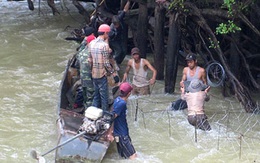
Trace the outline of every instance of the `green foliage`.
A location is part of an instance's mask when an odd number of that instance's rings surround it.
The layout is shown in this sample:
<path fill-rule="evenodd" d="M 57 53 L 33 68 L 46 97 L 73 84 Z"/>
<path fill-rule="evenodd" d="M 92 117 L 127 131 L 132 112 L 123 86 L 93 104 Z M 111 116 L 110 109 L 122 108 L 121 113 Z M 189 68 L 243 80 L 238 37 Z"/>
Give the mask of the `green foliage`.
<path fill-rule="evenodd" d="M 218 41 L 216 46 L 213 41 L 212 42 L 211 38 L 209 38 L 210 44 L 209 48 L 214 48 L 214 49 L 218 47 L 219 47 L 219 41 Z"/>
<path fill-rule="evenodd" d="M 227 8 L 228 12 L 229 17 L 230 16 L 233 16 L 233 10 L 232 6 L 235 4 L 235 0 L 223 0 L 223 3 L 222 8 Z"/>
<path fill-rule="evenodd" d="M 223 23 L 219 24 L 219 25 L 216 29 L 216 34 L 222 34 L 235 33 L 237 31 L 241 31 L 241 28 L 236 25 L 233 21 L 229 20 L 228 19 L 228 23 Z"/>
<path fill-rule="evenodd" d="M 169 6 L 168 10 L 169 8 L 169 10 L 172 9 L 176 10 L 183 9 L 184 9 L 184 4 L 185 0 L 173 0 Z"/>

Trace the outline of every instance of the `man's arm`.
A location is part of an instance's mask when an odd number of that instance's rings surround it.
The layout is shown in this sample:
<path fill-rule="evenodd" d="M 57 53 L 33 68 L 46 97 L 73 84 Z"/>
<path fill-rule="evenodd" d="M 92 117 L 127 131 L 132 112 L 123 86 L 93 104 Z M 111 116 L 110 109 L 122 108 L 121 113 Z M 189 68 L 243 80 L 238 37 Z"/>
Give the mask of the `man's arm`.
<path fill-rule="evenodd" d="M 90 67 L 91 70 L 93 66 L 93 58 L 92 57 L 90 43 L 88 46 L 88 59 L 87 57 L 88 64 Z"/>
<path fill-rule="evenodd" d="M 180 82 L 180 86 L 183 87 L 184 87 L 184 81 L 188 80 L 187 79 L 187 68 L 186 66 L 183 70 L 182 76 L 182 80 Z"/>
<path fill-rule="evenodd" d="M 151 79 L 149 80 L 150 84 L 154 84 L 156 80 L 157 70 L 152 66 L 148 60 L 144 59 L 144 62 L 147 67 L 152 71 L 153 75 Z"/>
<path fill-rule="evenodd" d="M 126 12 L 129 10 L 130 4 L 130 0 L 128 0 L 124 7 L 123 11 Z"/>
<path fill-rule="evenodd" d="M 131 59 L 130 59 L 127 64 L 127 66 L 123 77 L 122 82 L 125 82 L 129 73 L 129 72 L 131 68 Z"/>
<path fill-rule="evenodd" d="M 121 24 L 123 20 L 127 11 L 129 10 L 130 5 L 130 1 L 127 1 L 127 2 L 124 7 L 123 12 L 122 10 L 120 11 L 119 12 L 117 16 L 118 16 L 118 18 L 121 22 Z"/>
<path fill-rule="evenodd" d="M 103 54 L 102 53 L 104 60 L 104 65 L 108 73 L 108 76 L 114 72 L 114 70 L 110 63 L 109 58 L 109 48 L 108 44 L 104 47 Z"/>
<path fill-rule="evenodd" d="M 204 68 L 200 68 L 201 78 L 201 79 L 205 85 L 208 85 L 206 76 L 206 72 Z M 209 85 L 205 91 L 207 94 L 210 90 L 210 87 Z M 208 98 L 209 99 L 205 101 L 207 101 L 210 99 Z"/>
<path fill-rule="evenodd" d="M 206 72 L 204 68 L 200 68 L 201 78 L 201 79 L 203 82 L 203 83 L 207 85 Z"/>
<path fill-rule="evenodd" d="M 181 92 L 181 99 L 184 100 L 185 100 L 185 91 L 184 87 L 182 87 L 180 88 Z"/>

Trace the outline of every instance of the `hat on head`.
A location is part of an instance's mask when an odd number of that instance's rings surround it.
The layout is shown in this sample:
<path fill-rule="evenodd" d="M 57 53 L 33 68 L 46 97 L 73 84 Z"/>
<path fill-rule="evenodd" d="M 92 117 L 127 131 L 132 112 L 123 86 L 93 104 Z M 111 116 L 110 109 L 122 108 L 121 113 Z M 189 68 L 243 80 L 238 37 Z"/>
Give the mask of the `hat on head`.
<path fill-rule="evenodd" d="M 93 27 L 89 27 L 87 26 L 83 28 L 84 32 L 84 35 L 87 36 L 92 35 L 90 34 L 94 33 L 94 31 L 95 31 Z"/>
<path fill-rule="evenodd" d="M 110 32 L 110 26 L 106 24 L 101 24 L 98 29 L 98 32 Z"/>
<path fill-rule="evenodd" d="M 185 61 L 186 60 L 187 61 L 196 60 L 196 55 L 193 53 L 189 53 L 186 57 Z"/>
<path fill-rule="evenodd" d="M 86 37 L 86 42 L 89 43 L 97 37 L 93 36 L 95 35 L 93 34 L 90 35 Z"/>
<path fill-rule="evenodd" d="M 187 91 L 193 93 L 205 90 L 207 87 L 207 85 L 203 84 L 203 82 L 201 80 L 197 79 L 193 79 L 190 83 L 187 89 Z"/>
<path fill-rule="evenodd" d="M 133 87 L 127 82 L 125 82 L 121 84 L 119 88 L 121 92 L 124 92 L 124 94 L 127 94 L 132 91 Z"/>
<path fill-rule="evenodd" d="M 119 17 L 117 15 L 113 15 L 112 19 L 112 23 L 115 24 L 119 24 L 120 22 Z"/>
<path fill-rule="evenodd" d="M 131 55 L 138 54 L 140 54 L 140 50 L 136 47 L 131 50 Z"/>

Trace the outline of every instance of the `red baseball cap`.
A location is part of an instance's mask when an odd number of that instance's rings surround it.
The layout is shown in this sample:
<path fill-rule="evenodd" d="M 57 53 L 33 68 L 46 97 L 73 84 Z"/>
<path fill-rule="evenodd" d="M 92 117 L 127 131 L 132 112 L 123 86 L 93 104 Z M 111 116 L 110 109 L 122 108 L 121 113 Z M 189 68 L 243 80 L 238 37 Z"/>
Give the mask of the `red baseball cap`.
<path fill-rule="evenodd" d="M 127 94 L 132 91 L 133 87 L 127 82 L 125 82 L 121 84 L 119 88 L 120 90 L 121 91 Z"/>
<path fill-rule="evenodd" d="M 98 32 L 110 32 L 110 26 L 106 24 L 101 24 L 98 29 Z"/>
<path fill-rule="evenodd" d="M 97 37 L 93 36 L 95 35 L 93 34 L 90 35 L 86 37 L 86 42 L 89 43 Z"/>

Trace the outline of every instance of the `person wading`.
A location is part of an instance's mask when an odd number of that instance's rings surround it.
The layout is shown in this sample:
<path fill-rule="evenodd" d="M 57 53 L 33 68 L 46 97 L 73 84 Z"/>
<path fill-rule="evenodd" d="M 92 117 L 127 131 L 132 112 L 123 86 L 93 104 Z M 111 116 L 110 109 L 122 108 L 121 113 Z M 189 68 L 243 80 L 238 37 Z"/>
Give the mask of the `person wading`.
<path fill-rule="evenodd" d="M 140 50 L 136 47 L 131 50 L 132 59 L 129 60 L 123 77 L 122 82 L 126 81 L 128 75 L 130 70 L 133 69 L 134 74 L 133 75 L 133 89 L 132 94 L 135 95 L 146 95 L 151 93 L 150 90 L 150 85 L 151 85 L 155 84 L 157 72 L 155 68 L 152 66 L 148 60 L 141 58 L 140 57 Z M 149 81 L 147 78 L 147 70 L 149 69 L 151 70 L 153 74 L 151 79 Z"/>
<path fill-rule="evenodd" d="M 129 83 L 125 82 L 121 84 L 119 88 L 120 90 L 120 95 L 114 100 L 113 109 L 112 113 L 113 113 L 115 118 L 114 121 L 114 137 L 117 145 L 117 149 L 120 156 L 126 158 L 133 159 L 137 157 L 137 155 L 132 143 L 131 139 L 129 135 L 129 130 L 127 121 L 126 117 L 127 111 L 127 100 L 130 95 L 133 88 L 132 87 Z"/>
<path fill-rule="evenodd" d="M 188 107 L 188 122 L 192 125 L 199 129 L 207 131 L 211 130 L 211 128 L 207 120 L 207 117 L 205 113 L 204 108 L 205 101 L 209 101 L 210 98 L 209 97 L 207 93 L 208 93 L 209 88 L 207 85 L 203 84 L 201 80 L 197 79 L 193 79 L 190 83 L 186 91 L 182 86 L 181 91 L 182 92 L 181 96 L 183 100 L 186 100 Z"/>
<path fill-rule="evenodd" d="M 188 66 L 183 69 L 182 78 L 182 79 L 180 82 L 180 86 L 181 90 L 183 88 L 185 92 L 187 89 L 187 85 L 188 87 L 190 83 L 193 79 L 197 79 L 204 83 L 203 84 L 207 85 L 206 74 L 206 73 L 205 69 L 197 65 L 197 59 L 195 54 L 193 53 L 189 53 L 186 57 L 187 64 Z M 182 110 L 187 108 L 187 104 L 186 101 L 180 98 L 172 103 L 172 109 L 175 110 Z M 208 90 L 208 92 L 210 88 L 209 86 Z"/>
<path fill-rule="evenodd" d="M 193 53 L 189 53 L 186 57 L 187 64 L 188 66 L 183 69 L 182 78 L 180 85 L 181 87 L 185 87 L 184 83 L 187 81 L 189 82 L 194 79 L 198 79 L 202 81 L 205 84 L 207 84 L 206 76 L 206 72 L 205 69 L 197 65 L 197 59 L 195 54 Z"/>

